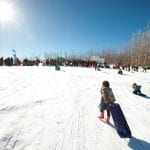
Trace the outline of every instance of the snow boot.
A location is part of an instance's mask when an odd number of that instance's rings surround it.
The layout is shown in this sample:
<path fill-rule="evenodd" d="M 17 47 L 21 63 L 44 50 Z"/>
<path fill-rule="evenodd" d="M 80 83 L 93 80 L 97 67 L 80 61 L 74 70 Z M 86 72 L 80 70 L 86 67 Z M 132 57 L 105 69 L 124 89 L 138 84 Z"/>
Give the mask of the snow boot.
<path fill-rule="evenodd" d="M 109 115 L 105 120 L 108 124 L 110 120 L 110 119 Z"/>
<path fill-rule="evenodd" d="M 103 119 L 104 119 L 104 112 L 101 112 L 100 116 L 98 116 L 98 118 Z"/>

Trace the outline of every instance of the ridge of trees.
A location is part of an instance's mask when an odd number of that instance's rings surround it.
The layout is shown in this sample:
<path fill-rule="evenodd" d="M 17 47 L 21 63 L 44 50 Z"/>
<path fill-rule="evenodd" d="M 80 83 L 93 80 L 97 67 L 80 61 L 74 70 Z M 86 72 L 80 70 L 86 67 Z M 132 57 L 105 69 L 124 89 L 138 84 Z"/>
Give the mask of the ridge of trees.
<path fill-rule="evenodd" d="M 124 48 L 122 50 L 112 49 L 111 48 L 107 49 L 100 50 L 92 49 L 87 52 L 84 54 L 79 54 L 79 52 L 75 52 L 67 54 L 66 52 L 64 57 L 55 54 L 55 55 L 45 53 L 44 60 L 42 60 L 38 57 L 37 56 L 33 59 L 24 58 L 22 61 L 18 58 L 16 60 L 16 65 L 21 65 L 27 66 L 38 65 L 40 62 L 45 64 L 46 65 L 53 65 L 67 63 L 76 65 L 78 64 L 82 64 L 85 62 L 83 61 L 90 62 L 90 58 L 95 55 L 96 56 L 101 57 L 105 59 L 105 63 L 110 64 L 118 64 L 125 65 L 125 64 L 145 66 L 150 66 L 150 24 L 148 24 L 148 25 L 144 30 L 140 30 L 132 35 L 132 38 L 129 44 Z M 2 56 L 0 59 L 0 65 L 12 66 L 13 64 L 13 58 L 11 57 L 9 57 L 5 59 Z"/>

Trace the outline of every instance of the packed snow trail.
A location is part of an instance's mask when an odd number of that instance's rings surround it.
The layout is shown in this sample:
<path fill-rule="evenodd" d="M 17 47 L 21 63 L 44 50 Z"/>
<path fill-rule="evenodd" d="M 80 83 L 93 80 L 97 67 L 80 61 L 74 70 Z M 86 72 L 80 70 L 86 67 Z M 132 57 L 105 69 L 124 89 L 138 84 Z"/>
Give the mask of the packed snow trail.
<path fill-rule="evenodd" d="M 118 75 L 117 70 L 107 69 L 102 69 L 102 71 L 95 71 L 94 68 L 66 67 L 61 67 L 61 71 L 55 71 L 54 67 L 18 67 L 0 67 L 0 150 L 120 150 L 120 148 L 123 150 L 146 150 L 150 149 L 150 134 L 149 130 L 150 120 L 150 97 L 144 98 L 132 94 L 131 86 L 134 81 L 142 85 L 142 92 L 149 96 L 150 96 L 150 72 L 144 73 L 140 71 L 133 73 L 124 71 L 124 75 Z M 109 80 L 111 88 L 112 88 L 118 103 L 120 104 L 122 108 L 132 132 L 133 138 L 129 139 L 121 139 L 118 135 L 114 127 L 112 118 L 110 124 L 102 123 L 97 117 L 99 114 L 98 106 L 100 99 L 100 88 L 103 80 Z"/>

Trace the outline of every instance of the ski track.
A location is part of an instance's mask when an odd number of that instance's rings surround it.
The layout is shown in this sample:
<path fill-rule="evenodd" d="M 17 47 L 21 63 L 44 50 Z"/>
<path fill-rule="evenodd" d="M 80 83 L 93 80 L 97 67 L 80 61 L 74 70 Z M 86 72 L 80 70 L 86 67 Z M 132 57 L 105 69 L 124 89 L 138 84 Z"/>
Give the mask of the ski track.
<path fill-rule="evenodd" d="M 103 69 L 100 71 L 96 71 L 92 68 L 65 67 L 60 71 L 55 71 L 54 67 L 1 67 L 0 70 L 0 121 L 0 150 L 119 150 L 120 148 L 123 150 L 146 150 L 150 149 L 150 132 L 146 132 L 149 128 L 150 120 L 148 116 L 150 115 L 150 99 L 145 99 L 132 94 L 131 86 L 134 81 L 142 84 L 142 90 L 148 95 L 150 91 L 148 77 L 148 73 L 137 72 L 133 73 L 127 72 L 122 76 L 117 74 L 117 70 Z M 110 124 L 102 123 L 97 117 L 99 114 L 98 106 L 100 99 L 100 89 L 102 80 L 109 80 L 117 100 L 120 104 L 124 112 L 133 135 L 133 139 L 121 139 L 118 135 L 114 127 L 112 119 Z"/>

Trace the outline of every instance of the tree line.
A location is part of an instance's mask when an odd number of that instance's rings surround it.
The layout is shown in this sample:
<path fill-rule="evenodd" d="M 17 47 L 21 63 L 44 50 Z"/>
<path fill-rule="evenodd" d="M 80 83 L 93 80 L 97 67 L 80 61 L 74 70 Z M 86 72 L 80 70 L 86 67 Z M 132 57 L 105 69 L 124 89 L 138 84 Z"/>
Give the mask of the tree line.
<path fill-rule="evenodd" d="M 140 30 L 136 33 L 132 34 L 132 38 L 128 45 L 124 48 L 123 49 L 118 51 L 119 50 L 106 49 L 104 50 L 103 55 L 107 63 L 116 64 L 114 63 L 126 64 L 142 66 L 150 66 L 150 23 L 144 30 Z"/>
<path fill-rule="evenodd" d="M 126 64 L 141 66 L 149 66 L 150 68 L 150 24 L 148 24 L 148 25 L 144 30 L 140 30 L 136 33 L 133 33 L 132 36 L 131 40 L 128 45 L 120 50 L 116 49 L 106 48 L 102 50 L 96 49 L 92 49 L 84 53 L 79 53 L 79 51 L 70 51 L 68 55 L 67 51 L 64 56 L 62 56 L 55 54 L 49 54 L 45 53 L 44 57 L 44 61 L 43 58 L 41 61 L 40 57 L 37 57 L 33 59 L 23 58 L 25 59 L 21 60 L 18 58 L 16 58 L 16 64 L 14 65 L 22 65 L 27 66 L 38 65 L 40 62 L 45 64 L 46 65 L 54 65 L 58 64 L 60 65 L 64 64 L 71 65 L 80 65 L 82 66 L 93 63 L 97 63 L 92 61 L 89 59 L 93 56 L 97 56 L 105 59 L 105 64 L 113 64 L 128 65 Z M 2 56 L 0 59 L 0 65 L 12 66 L 13 65 L 13 58 L 11 57 L 5 58 L 5 60 Z"/>

